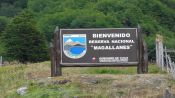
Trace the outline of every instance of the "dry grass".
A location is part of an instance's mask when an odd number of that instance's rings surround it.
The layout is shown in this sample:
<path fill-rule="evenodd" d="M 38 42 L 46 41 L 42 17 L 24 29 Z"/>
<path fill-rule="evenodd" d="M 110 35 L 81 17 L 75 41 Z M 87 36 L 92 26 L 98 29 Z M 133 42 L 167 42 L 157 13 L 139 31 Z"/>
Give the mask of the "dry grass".
<path fill-rule="evenodd" d="M 65 96 L 69 96 L 71 98 L 76 96 L 78 98 L 160 98 L 163 94 L 166 87 L 172 91 L 170 92 L 175 92 L 175 81 L 171 79 L 168 75 L 161 71 L 155 66 L 150 66 L 149 71 L 150 69 L 150 74 L 146 74 L 138 75 L 136 73 L 136 68 L 132 67 L 133 68 L 114 68 L 116 67 L 110 68 L 63 68 L 63 76 L 59 77 L 50 78 L 50 64 L 49 62 L 42 62 L 44 63 L 26 64 L 28 65 L 18 64 L 12 64 L 11 66 L 7 66 L 0 68 L 0 96 L 3 98 L 17 98 L 22 97 L 16 94 L 16 89 L 21 86 L 27 85 L 29 88 L 27 95 L 21 98 L 30 98 L 35 96 L 37 98 L 45 98 L 42 96 L 48 96 L 51 98 L 56 98 L 53 96 L 59 96 L 63 98 L 68 98 Z"/>

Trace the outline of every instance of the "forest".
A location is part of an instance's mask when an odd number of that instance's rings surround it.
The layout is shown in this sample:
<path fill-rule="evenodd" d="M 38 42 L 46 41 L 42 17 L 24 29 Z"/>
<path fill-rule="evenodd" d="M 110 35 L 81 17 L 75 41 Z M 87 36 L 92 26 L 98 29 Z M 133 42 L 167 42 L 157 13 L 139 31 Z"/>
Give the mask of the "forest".
<path fill-rule="evenodd" d="M 164 38 L 164 45 L 169 48 L 175 49 L 175 0 L 1 0 L 0 4 L 0 56 L 4 57 L 8 60 L 16 60 L 24 63 L 27 62 L 33 62 L 44 61 L 49 59 L 49 44 L 53 38 L 53 33 L 56 26 L 59 26 L 59 28 L 113 28 L 136 27 L 140 25 L 142 30 L 142 34 L 148 46 L 148 52 L 151 53 L 149 59 L 155 59 L 155 50 L 154 52 L 155 44 L 155 38 L 156 34 L 161 34 Z"/>

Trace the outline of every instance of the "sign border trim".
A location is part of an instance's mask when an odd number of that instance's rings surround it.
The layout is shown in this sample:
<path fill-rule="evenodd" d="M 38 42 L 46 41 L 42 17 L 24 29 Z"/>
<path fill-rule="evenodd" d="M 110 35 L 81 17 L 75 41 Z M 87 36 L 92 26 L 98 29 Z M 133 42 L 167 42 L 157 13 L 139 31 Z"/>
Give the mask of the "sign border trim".
<path fill-rule="evenodd" d="M 60 49 L 61 57 L 60 64 L 64 66 L 64 67 L 68 66 L 66 67 L 71 67 L 72 66 L 73 68 L 74 64 L 76 66 L 81 66 L 86 65 L 83 67 L 88 67 L 86 66 L 91 67 L 94 65 L 107 66 L 108 64 L 109 67 L 113 65 L 116 66 L 124 65 L 122 66 L 127 65 L 125 66 L 129 65 L 133 65 L 137 66 L 138 62 L 139 64 L 139 59 L 138 60 L 139 57 L 138 58 L 139 54 L 139 49 L 137 51 L 137 59 L 138 61 L 136 62 L 121 63 L 63 63 L 62 60 L 62 50 L 63 52 L 62 47 L 63 49 L 62 44 L 63 46 L 62 41 L 63 43 L 62 39 L 62 35 L 61 37 L 62 33 L 61 31 L 64 30 L 103 30 L 118 29 L 135 29 L 136 31 L 136 40 L 139 41 L 138 34 L 138 28 L 84 28 L 82 29 L 61 29 L 59 30 L 60 36 Z M 140 45 L 138 44 L 137 43 L 137 48 L 139 48 L 138 46 Z"/>

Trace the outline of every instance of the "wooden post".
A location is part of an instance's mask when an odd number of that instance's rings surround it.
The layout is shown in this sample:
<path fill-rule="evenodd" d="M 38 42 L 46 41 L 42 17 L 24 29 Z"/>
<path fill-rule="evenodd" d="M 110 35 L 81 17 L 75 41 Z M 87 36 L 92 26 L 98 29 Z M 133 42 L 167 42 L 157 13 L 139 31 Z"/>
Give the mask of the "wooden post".
<path fill-rule="evenodd" d="M 137 67 L 137 72 L 138 74 L 142 74 L 143 73 L 142 69 L 142 65 L 143 63 L 142 64 L 143 59 L 142 56 L 143 52 L 142 47 L 143 49 L 142 45 L 143 46 L 141 32 L 141 28 L 139 24 L 138 27 L 138 46 L 139 50 L 138 55 L 138 59 L 139 59 Z"/>
<path fill-rule="evenodd" d="M 55 60 L 54 56 L 55 58 L 54 53 L 53 43 L 51 41 L 50 46 L 50 53 L 51 65 L 51 77 L 55 76 L 54 75 L 54 70 Z"/>
<path fill-rule="evenodd" d="M 60 44 L 60 31 L 58 25 L 55 29 L 54 37 L 55 36 L 54 38 L 55 46 L 56 60 L 56 67 L 55 65 L 56 69 L 56 76 L 61 76 L 62 75 L 61 64 L 60 65 L 61 57 Z"/>
<path fill-rule="evenodd" d="M 145 42 L 146 41 L 143 41 L 141 32 L 141 28 L 138 24 L 138 39 L 139 37 L 138 42 L 139 54 L 138 52 L 139 56 L 138 55 L 139 59 L 138 57 L 139 61 L 137 68 L 137 73 L 139 74 L 148 73 L 148 59 L 147 46 Z"/>
<path fill-rule="evenodd" d="M 163 37 L 161 35 L 157 34 L 156 37 L 156 62 L 157 66 L 158 66 L 163 69 L 161 70 L 164 70 L 164 55 L 163 42 Z"/>
<path fill-rule="evenodd" d="M 59 29 L 57 26 L 54 32 L 54 36 L 53 45 L 52 44 L 50 45 L 51 49 L 50 48 L 51 52 L 51 74 L 52 78 L 54 76 L 61 76 L 62 75 L 60 61 L 60 38 L 59 40 L 60 36 L 59 33 Z"/>
<path fill-rule="evenodd" d="M 167 50 L 166 46 L 164 52 L 165 50 L 165 62 L 166 66 L 165 64 L 167 72 L 169 73 L 170 72 L 169 68 L 170 70 L 170 65 L 169 65 L 167 52 Z"/>
<path fill-rule="evenodd" d="M 55 49 L 54 47 L 55 51 L 55 59 L 56 57 L 55 61 L 56 59 L 55 72 L 55 76 L 61 76 L 62 75 L 60 61 L 60 34 L 58 26 L 55 28 L 54 37 L 54 45 Z"/>
<path fill-rule="evenodd" d="M 143 65 L 142 70 L 143 73 L 148 73 L 148 59 L 147 46 L 145 41 L 143 41 L 143 49 L 142 47 L 143 51 L 143 55 L 142 53 L 143 58 L 143 62 L 142 67 Z"/>
<path fill-rule="evenodd" d="M 2 56 L 0 56 L 0 66 L 3 66 L 3 63 Z"/>

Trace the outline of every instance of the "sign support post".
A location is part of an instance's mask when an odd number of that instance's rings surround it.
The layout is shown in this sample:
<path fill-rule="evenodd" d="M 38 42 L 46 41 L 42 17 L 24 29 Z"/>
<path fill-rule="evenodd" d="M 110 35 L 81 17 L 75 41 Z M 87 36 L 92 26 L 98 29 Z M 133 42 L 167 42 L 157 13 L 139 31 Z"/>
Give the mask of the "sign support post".
<path fill-rule="evenodd" d="M 139 51 L 139 57 L 138 55 L 139 59 L 139 62 L 137 68 L 137 73 L 139 74 L 148 73 L 148 59 L 147 46 L 145 42 L 142 37 L 141 30 L 141 28 L 139 24 L 137 28 L 138 28 L 138 38 L 139 36 L 138 41 L 139 45 L 138 43 L 139 47 L 138 45 Z"/>
<path fill-rule="evenodd" d="M 58 25 L 55 29 L 54 34 L 53 46 L 51 43 L 51 74 L 52 78 L 54 76 L 61 76 L 62 74 L 61 66 L 60 61 L 61 60 L 60 53 L 60 37 L 59 32 L 60 34 L 59 30 Z"/>
<path fill-rule="evenodd" d="M 142 45 L 142 40 L 141 36 L 142 38 L 141 33 L 141 27 L 138 25 L 137 29 L 138 27 L 137 31 L 138 29 L 138 45 L 139 51 L 138 56 L 139 54 L 138 59 L 139 61 L 137 67 L 137 72 L 138 74 L 142 74 L 142 63 L 143 65 L 142 61 L 143 61 L 142 56 L 143 54 L 142 49 L 143 43 Z"/>
<path fill-rule="evenodd" d="M 62 75 L 60 62 L 61 58 L 60 57 L 60 36 L 59 32 L 60 34 L 59 30 L 60 32 L 58 25 L 55 29 L 54 36 L 54 42 L 55 50 L 54 50 L 56 54 L 55 55 L 56 60 L 55 58 L 56 61 L 55 70 L 55 76 L 61 76 Z"/>
<path fill-rule="evenodd" d="M 145 41 L 143 40 L 141 32 L 141 28 L 139 24 L 137 28 L 138 28 L 138 38 L 139 36 L 138 41 L 139 45 L 138 43 L 139 47 L 138 45 L 139 51 L 139 57 L 138 55 L 139 59 L 139 62 L 137 68 L 137 73 L 139 74 L 148 73 L 148 59 L 147 46 Z"/>
<path fill-rule="evenodd" d="M 53 43 L 51 41 L 50 46 L 50 53 L 51 65 L 51 77 L 55 76 L 54 75 L 54 67 L 55 63 L 54 56 L 55 58 L 54 53 Z"/>
<path fill-rule="evenodd" d="M 142 70 L 143 73 L 148 73 L 148 59 L 147 46 L 145 41 L 143 41 L 143 49 L 142 47 L 143 51 L 143 55 L 142 53 L 143 58 L 143 62 L 142 67 L 143 65 Z"/>

